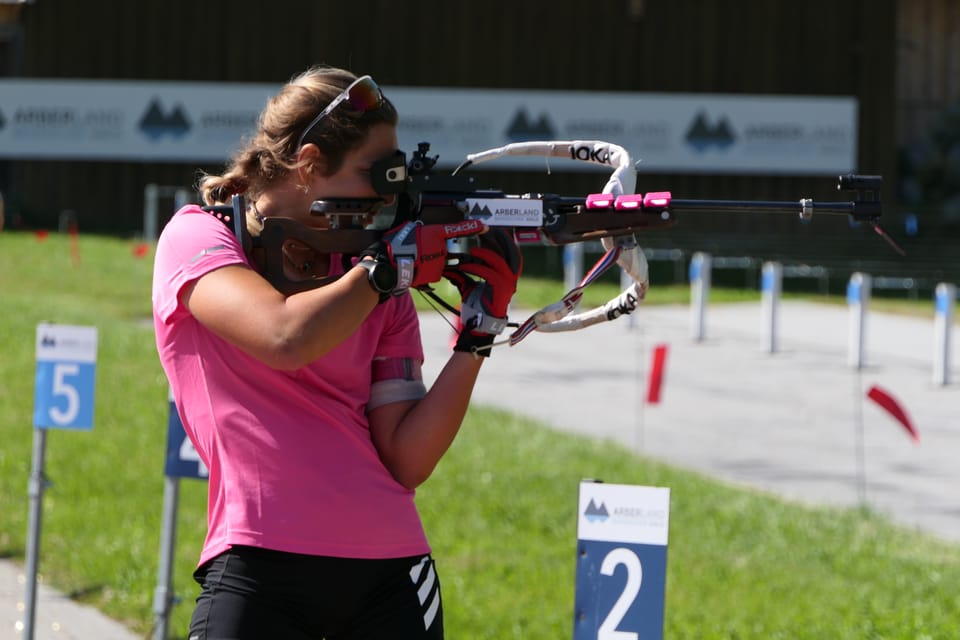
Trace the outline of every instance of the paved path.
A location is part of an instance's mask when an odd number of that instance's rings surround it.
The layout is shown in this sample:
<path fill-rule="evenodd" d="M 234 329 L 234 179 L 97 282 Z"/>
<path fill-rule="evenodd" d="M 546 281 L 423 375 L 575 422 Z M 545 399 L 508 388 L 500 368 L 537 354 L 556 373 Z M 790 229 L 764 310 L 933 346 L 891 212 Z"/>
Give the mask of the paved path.
<path fill-rule="evenodd" d="M 951 541 L 960 541 L 960 384 L 943 387 L 932 384 L 933 321 L 872 313 L 867 320 L 866 366 L 860 372 L 847 364 L 849 313 L 846 308 L 802 302 L 785 302 L 781 309 L 781 348 L 773 355 L 762 346 L 762 314 L 759 303 L 716 305 L 707 311 L 705 340 L 693 341 L 688 307 L 648 307 L 631 322 L 629 318 L 571 333 L 533 334 L 515 348 L 500 347 L 483 367 L 474 402 L 499 406 L 540 419 L 560 429 L 613 439 L 644 454 L 738 484 L 747 485 L 810 504 L 857 505 L 864 501 L 902 525 L 920 528 Z M 893 418 L 864 396 L 871 385 L 879 385 L 901 401 L 921 434 L 916 445 Z M 429 351 L 426 375 L 433 376 L 444 357 L 451 331 L 436 315 L 423 317 L 424 339 Z M 646 374 L 655 345 L 668 344 L 668 355 L 660 404 L 644 405 Z M 952 380 L 960 382 L 960 350 L 954 335 Z"/>
<path fill-rule="evenodd" d="M 960 335 L 955 335 L 952 357 L 954 384 L 945 388 L 932 384 L 933 321 L 871 313 L 867 326 L 866 368 L 858 371 L 847 364 L 849 318 L 846 308 L 790 301 L 781 306 L 781 350 L 769 355 L 761 344 L 762 318 L 759 304 L 716 305 L 707 311 L 705 340 L 692 341 L 690 313 L 687 307 L 648 307 L 631 317 L 570 334 L 533 334 L 515 348 L 500 347 L 485 365 L 474 397 L 476 403 L 496 406 L 534 417 L 563 430 L 615 440 L 643 454 L 737 484 L 754 487 L 805 503 L 850 506 L 866 503 L 903 524 L 960 543 Z M 40 587 L 35 628 L 37 640 L 135 640 L 137 636 L 88 607 L 82 606 L 47 588 Z M 24 584 L 19 565 L 0 560 L 0 638 L 20 638 L 16 625 L 23 617 Z M 452 330 L 436 313 L 421 317 L 427 358 L 424 375 L 431 381 L 447 357 Z M 921 442 L 915 445 L 898 423 L 864 397 L 870 385 L 880 385 L 902 402 L 920 432 Z M 659 343 L 669 347 L 661 403 L 649 406 L 643 402 L 651 353 Z"/>
<path fill-rule="evenodd" d="M 140 640 L 140 637 L 119 623 L 108 618 L 92 607 L 80 604 L 40 583 L 38 587 L 34 631 L 34 640 Z M 24 602 L 26 591 L 23 571 L 21 565 L 3 559 L 0 563 L 0 639 L 11 640 L 23 638 Z"/>

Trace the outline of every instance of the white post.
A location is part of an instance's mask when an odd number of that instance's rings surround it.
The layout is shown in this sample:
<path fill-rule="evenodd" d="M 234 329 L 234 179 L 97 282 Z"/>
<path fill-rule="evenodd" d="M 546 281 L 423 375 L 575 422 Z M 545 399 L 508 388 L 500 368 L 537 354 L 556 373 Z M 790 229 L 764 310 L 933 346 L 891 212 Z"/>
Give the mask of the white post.
<path fill-rule="evenodd" d="M 161 539 L 157 586 L 155 590 L 153 610 L 155 615 L 154 640 L 167 640 L 168 634 L 170 613 L 175 600 L 173 590 L 173 566 L 175 558 L 175 553 L 177 522 L 177 514 L 179 499 L 179 478 L 169 476 L 165 476 L 162 518 Z"/>
<path fill-rule="evenodd" d="M 190 203 L 190 191 L 185 188 L 176 188 L 174 195 L 174 211 L 176 211 Z"/>
<path fill-rule="evenodd" d="M 856 272 L 851 275 L 847 289 L 847 301 L 850 312 L 849 317 L 849 331 L 848 364 L 857 369 L 862 369 L 865 365 L 866 331 L 866 320 L 872 286 L 871 275 Z"/>
<path fill-rule="evenodd" d="M 762 313 L 763 317 L 764 339 L 763 345 L 765 350 L 770 353 L 776 353 L 778 349 L 779 337 L 779 306 L 782 289 L 782 282 L 783 272 L 782 265 L 778 262 L 765 262 L 762 268 L 761 277 Z"/>
<path fill-rule="evenodd" d="M 620 271 L 620 290 L 624 291 L 634 284 L 634 280 L 627 272 L 627 271 L 621 268 Z M 636 324 L 636 313 L 632 313 L 627 316 L 627 325 L 629 329 L 633 329 Z"/>
<path fill-rule="evenodd" d="M 29 512 L 25 575 L 26 585 L 23 636 L 23 640 L 34 640 L 37 600 L 37 581 L 39 566 L 43 504 L 43 495 L 48 483 L 45 472 L 46 429 L 34 428 L 32 464 L 28 487 L 29 503 Z"/>
<path fill-rule="evenodd" d="M 935 290 L 934 352 L 933 357 L 933 382 L 937 385 L 945 386 L 950 384 L 951 372 L 951 363 L 952 333 L 956 300 L 957 300 L 957 288 L 954 284 L 940 283 Z"/>
<path fill-rule="evenodd" d="M 150 183 L 145 186 L 144 191 L 144 211 L 143 215 L 144 241 L 149 242 L 156 242 L 158 235 L 158 208 L 159 188 L 157 184 Z"/>
<path fill-rule="evenodd" d="M 711 283 L 711 255 L 701 252 L 697 252 L 692 256 L 689 271 L 689 275 L 691 290 L 691 336 L 694 341 L 701 341 L 705 339 L 706 309 Z"/>
<path fill-rule="evenodd" d="M 583 243 L 564 244 L 563 251 L 563 260 L 565 291 L 568 291 L 578 286 L 583 278 L 584 274 L 584 247 Z"/>

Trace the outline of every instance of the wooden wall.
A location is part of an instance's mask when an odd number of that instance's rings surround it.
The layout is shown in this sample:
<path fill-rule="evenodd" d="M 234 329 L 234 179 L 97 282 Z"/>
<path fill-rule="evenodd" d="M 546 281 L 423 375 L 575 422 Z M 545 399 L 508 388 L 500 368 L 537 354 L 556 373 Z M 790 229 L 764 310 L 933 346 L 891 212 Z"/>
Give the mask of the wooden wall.
<path fill-rule="evenodd" d="M 860 171 L 884 174 L 891 185 L 896 176 L 896 0 L 486 0 L 477 3 L 446 0 L 276 0 L 269 2 L 230 0 L 98 0 L 94 2 L 35 1 L 22 9 L 24 35 L 23 76 L 43 77 L 194 80 L 280 83 L 312 63 L 324 62 L 372 74 L 387 85 L 635 91 L 834 95 L 856 95 L 860 102 Z M 143 186 L 147 183 L 193 185 L 198 167 L 157 164 L 18 162 L 8 171 L 8 186 L 26 224 L 51 227 L 62 209 L 76 210 L 84 227 L 130 234 L 140 228 Z M 683 198 L 836 199 L 832 180 L 779 177 L 688 175 L 643 175 L 641 190 L 670 190 Z M 794 229 L 794 220 L 712 216 L 683 227 L 689 231 L 745 233 L 757 229 Z M 532 192 L 541 176 L 497 174 L 495 187 Z M 573 194 L 594 188 L 595 177 L 569 176 L 560 192 Z"/>
<path fill-rule="evenodd" d="M 898 4 L 897 47 L 898 140 L 904 146 L 924 140 L 944 108 L 960 103 L 960 3 L 955 0 L 901 0 Z"/>

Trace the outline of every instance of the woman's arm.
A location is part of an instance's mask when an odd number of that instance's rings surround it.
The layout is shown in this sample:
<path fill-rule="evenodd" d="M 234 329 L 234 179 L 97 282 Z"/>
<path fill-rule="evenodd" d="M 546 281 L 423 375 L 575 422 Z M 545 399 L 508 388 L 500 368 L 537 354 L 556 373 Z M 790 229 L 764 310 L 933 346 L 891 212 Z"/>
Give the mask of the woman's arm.
<path fill-rule="evenodd" d="M 331 284 L 286 297 L 275 289 L 270 283 L 248 267 L 234 265 L 220 268 L 206 274 L 184 289 L 181 300 L 193 316 L 212 332 L 273 368 L 291 370 L 301 367 L 317 359 L 341 343 L 354 332 L 377 304 L 379 295 L 369 286 L 366 269 L 355 267 Z"/>
<path fill-rule="evenodd" d="M 369 412 L 371 433 L 381 458 L 396 480 L 408 488 L 414 488 L 427 479 L 456 436 L 466 412 L 482 362 L 488 356 L 495 337 L 506 325 L 508 307 L 522 269 L 522 257 L 512 235 L 496 227 L 480 236 L 480 246 L 469 249 L 470 259 L 461 261 L 457 267 L 445 271 L 444 275 L 459 289 L 462 298 L 461 317 L 465 320 L 452 355 L 427 394 L 419 401 L 386 405 Z"/>
<path fill-rule="evenodd" d="M 466 353 L 454 352 L 426 395 L 418 401 L 392 403 L 374 409 L 368 414 L 372 439 L 384 464 L 398 482 L 408 489 L 416 488 L 428 478 L 457 435 L 466 412 L 483 359 Z"/>

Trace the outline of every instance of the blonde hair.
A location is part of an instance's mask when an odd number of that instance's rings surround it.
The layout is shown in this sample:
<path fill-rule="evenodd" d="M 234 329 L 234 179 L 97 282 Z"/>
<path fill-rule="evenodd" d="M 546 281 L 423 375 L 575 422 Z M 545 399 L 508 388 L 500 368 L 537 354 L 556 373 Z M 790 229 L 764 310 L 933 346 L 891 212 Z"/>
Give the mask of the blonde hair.
<path fill-rule="evenodd" d="M 329 66 L 314 66 L 290 80 L 268 103 L 260 115 L 256 132 L 231 159 L 223 175 L 204 174 L 198 181 L 198 190 L 206 204 L 226 203 L 233 195 L 246 193 L 254 198 L 275 182 L 301 166 L 297 159 L 299 137 L 315 116 L 331 103 L 356 77 L 349 71 Z M 396 125 L 398 117 L 395 108 L 387 99 L 379 108 L 358 115 L 345 106 L 338 107 L 325 117 L 321 124 L 312 128 L 304 141 L 316 144 L 323 154 L 325 161 L 323 169 L 325 175 L 331 175 L 339 169 L 347 152 L 360 145 L 373 125 L 383 123 Z"/>

